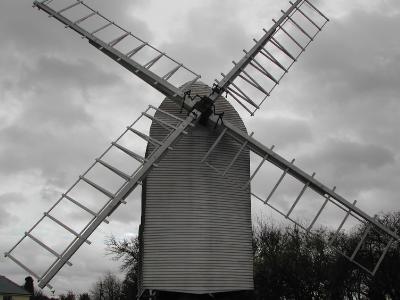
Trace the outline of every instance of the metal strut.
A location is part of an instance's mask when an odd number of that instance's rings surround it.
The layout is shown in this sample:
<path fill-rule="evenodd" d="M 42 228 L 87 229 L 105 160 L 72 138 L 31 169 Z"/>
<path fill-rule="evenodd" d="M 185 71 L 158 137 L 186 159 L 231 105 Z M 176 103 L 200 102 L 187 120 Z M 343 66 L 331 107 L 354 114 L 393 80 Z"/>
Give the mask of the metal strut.
<path fill-rule="evenodd" d="M 194 112 L 196 110 L 202 113 L 200 118 L 199 123 L 206 126 L 211 115 L 217 116 L 217 121 L 215 122 L 214 129 L 220 124 L 223 125 L 223 120 L 224 112 L 217 113 L 215 107 L 214 101 L 210 98 L 215 92 L 215 85 L 214 85 L 210 94 L 207 96 L 196 95 L 192 96 L 191 94 L 191 90 L 184 92 L 184 97 L 182 103 L 181 110 L 180 112 L 182 113 L 184 103 L 188 97 L 193 103 L 197 99 L 199 100 L 193 104 L 193 108 L 187 114 L 194 113 L 197 119 L 198 115 Z"/>

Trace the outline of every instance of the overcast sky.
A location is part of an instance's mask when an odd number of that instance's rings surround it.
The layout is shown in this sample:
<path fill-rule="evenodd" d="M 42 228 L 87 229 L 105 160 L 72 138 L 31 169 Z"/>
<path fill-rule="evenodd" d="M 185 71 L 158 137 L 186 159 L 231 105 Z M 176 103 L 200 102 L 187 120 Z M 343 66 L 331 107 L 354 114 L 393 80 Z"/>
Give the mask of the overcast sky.
<path fill-rule="evenodd" d="M 122 130 L 149 104 L 158 105 L 164 97 L 99 52 L 78 36 L 44 14 L 32 8 L 30 0 L 2 0 L 0 6 L 0 253 L 6 252 L 41 215 L 73 182 Z M 338 185 L 338 192 L 351 201 L 358 199 L 358 206 L 371 214 L 399 210 L 398 188 L 400 177 L 400 38 L 400 2 L 396 0 L 321 1 L 319 6 L 332 20 L 296 64 L 260 112 L 251 118 L 244 116 L 249 131 L 255 131 L 254 136 L 268 146 L 276 144 L 276 151 L 288 159 L 296 157 L 296 164 L 309 173 L 316 171 L 316 177 L 329 186 Z M 121 0 L 117 1 L 91 0 L 91 4 L 109 17 L 166 52 L 202 75 L 204 83 L 211 84 L 220 72 L 229 72 L 231 60 L 241 58 L 241 50 L 252 46 L 252 38 L 261 36 L 263 27 L 267 29 L 287 4 L 277 0 L 190 0 Z M 126 206 L 116 212 L 109 225 L 102 225 L 91 238 L 93 245 L 83 248 L 72 260 L 74 267 L 66 267 L 52 282 L 59 294 L 70 290 L 87 291 L 92 283 L 107 270 L 118 273 L 118 265 L 105 256 L 104 238 L 111 234 L 121 237 L 136 235 L 140 218 L 139 198 L 135 193 Z M 22 284 L 26 273 L 5 258 L 0 257 L 0 273 Z M 254 205 L 254 216 L 270 216 L 268 210 L 260 211 L 260 205 Z M 36 257 L 33 251 L 25 255 Z"/>

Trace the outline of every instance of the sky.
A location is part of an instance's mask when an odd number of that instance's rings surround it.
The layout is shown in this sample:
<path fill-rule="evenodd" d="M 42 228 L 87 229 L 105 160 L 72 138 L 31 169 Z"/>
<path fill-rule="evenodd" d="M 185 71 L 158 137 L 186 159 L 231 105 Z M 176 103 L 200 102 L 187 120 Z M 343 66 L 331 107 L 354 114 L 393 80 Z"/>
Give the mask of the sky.
<path fill-rule="evenodd" d="M 133 119 L 150 104 L 157 106 L 164 97 L 95 49 L 77 35 L 32 7 L 29 0 L 2 0 L 0 7 L 0 253 L 6 252 L 58 198 Z M 320 1 L 318 6 L 331 20 L 293 67 L 255 117 L 243 116 L 249 132 L 254 131 L 254 137 L 267 146 L 275 145 L 275 151 L 288 159 L 296 157 L 296 164 L 308 173 L 317 172 L 316 178 L 331 187 L 337 185 L 337 191 L 350 201 L 357 199 L 357 206 L 371 215 L 399 210 L 398 185 L 400 178 L 400 40 L 397 33 L 400 28 L 400 2 L 395 0 Z M 169 0 L 121 0 L 117 1 L 91 0 L 90 4 L 114 20 L 202 75 L 202 81 L 210 85 L 220 72 L 228 73 L 232 61 L 240 59 L 243 48 L 250 49 L 253 38 L 262 36 L 262 28 L 269 28 L 288 3 L 275 0 L 219 0 Z M 82 248 L 72 259 L 73 267 L 65 267 L 52 283 L 58 293 L 74 290 L 80 292 L 88 291 L 92 283 L 108 270 L 119 274 L 119 264 L 105 254 L 104 240 L 111 235 L 121 238 L 136 235 L 140 218 L 139 192 L 128 198 L 128 204 L 115 212 L 109 225 L 101 225 L 90 239 L 94 244 Z M 26 273 L 13 263 L 0 256 L 0 273 L 22 284 Z M 253 218 L 276 218 L 268 209 L 254 203 Z M 22 252 L 30 260 L 35 261 L 36 251 Z M 72 216 L 71 221 L 80 223 L 81 218 Z M 49 229 L 48 237 L 57 236 Z"/>

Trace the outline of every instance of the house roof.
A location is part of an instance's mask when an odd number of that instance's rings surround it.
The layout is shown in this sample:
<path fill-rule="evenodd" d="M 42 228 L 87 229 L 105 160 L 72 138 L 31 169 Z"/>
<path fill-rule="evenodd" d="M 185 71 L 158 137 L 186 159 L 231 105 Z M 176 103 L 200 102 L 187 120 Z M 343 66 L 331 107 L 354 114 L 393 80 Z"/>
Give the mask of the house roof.
<path fill-rule="evenodd" d="M 0 275 L 0 295 L 11 294 L 16 295 L 30 295 L 30 293 L 23 288 L 4 276 Z"/>

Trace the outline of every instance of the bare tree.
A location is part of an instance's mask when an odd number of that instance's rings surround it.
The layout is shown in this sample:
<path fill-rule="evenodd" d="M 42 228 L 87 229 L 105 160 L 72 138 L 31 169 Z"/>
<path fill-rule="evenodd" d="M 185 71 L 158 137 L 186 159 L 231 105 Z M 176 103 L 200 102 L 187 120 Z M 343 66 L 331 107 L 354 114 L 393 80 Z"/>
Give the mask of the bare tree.
<path fill-rule="evenodd" d="M 113 274 L 109 272 L 105 275 L 105 276 L 99 279 L 93 286 L 91 291 L 92 297 L 93 300 L 117 300 L 121 299 L 121 294 L 122 284 L 120 280 Z"/>
<path fill-rule="evenodd" d="M 304 235 L 295 227 L 288 227 L 284 228 L 270 223 L 261 223 L 253 230 L 255 295 L 257 300 L 274 299 L 345 299 L 362 300 L 366 299 L 389 300 L 400 299 L 400 253 L 400 244 L 396 243 L 389 248 L 387 255 L 376 275 L 372 277 L 329 247 L 327 242 L 334 233 L 322 228 L 313 236 Z M 134 299 L 137 294 L 137 290 L 139 254 L 139 242 L 137 238 L 118 240 L 112 236 L 107 241 L 107 254 L 112 255 L 113 259 L 122 261 L 121 270 L 127 272 L 121 288 L 121 299 Z M 334 244 L 345 254 L 355 248 L 365 228 L 361 226 L 349 232 L 341 232 L 336 236 Z M 364 263 L 378 259 L 382 251 L 380 235 L 370 234 L 367 239 L 365 247 L 356 258 Z M 400 212 L 380 216 L 379 221 L 396 232 L 400 232 Z M 249 295 L 242 299 L 252 299 Z M 105 294 L 101 300 L 107 299 Z M 93 300 L 100 300 L 99 296 Z"/>
<path fill-rule="evenodd" d="M 116 240 L 115 236 L 110 236 L 106 241 L 106 250 L 108 255 L 112 255 L 114 260 L 118 260 L 122 262 L 121 270 L 126 272 L 125 278 L 122 283 L 122 299 L 134 299 L 137 295 L 138 291 L 139 269 L 139 241 L 137 237 L 133 237 L 129 239 Z"/>
<path fill-rule="evenodd" d="M 87 293 L 83 293 L 79 295 L 79 300 L 91 300 L 89 294 Z"/>

